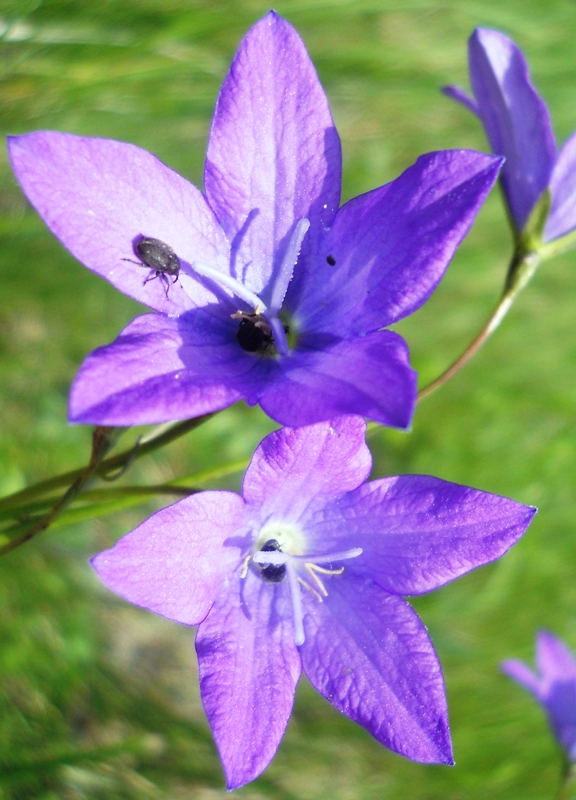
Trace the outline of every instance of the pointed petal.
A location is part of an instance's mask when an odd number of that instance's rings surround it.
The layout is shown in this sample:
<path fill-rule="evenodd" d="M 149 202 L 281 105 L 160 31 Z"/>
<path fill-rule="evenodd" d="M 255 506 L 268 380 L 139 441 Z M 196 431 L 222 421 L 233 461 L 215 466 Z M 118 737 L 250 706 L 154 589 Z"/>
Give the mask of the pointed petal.
<path fill-rule="evenodd" d="M 537 637 L 536 650 L 536 663 L 541 675 L 536 675 L 523 663 L 514 659 L 503 662 L 501 666 L 504 672 L 530 691 L 545 709 L 551 726 L 558 741 L 566 753 L 568 761 L 572 762 L 576 761 L 576 659 L 563 642 L 548 631 L 540 631 Z"/>
<path fill-rule="evenodd" d="M 295 690 L 301 671 L 301 659 L 295 644 L 292 618 L 281 613 L 287 610 L 287 591 L 285 586 L 267 584 L 249 572 L 245 580 L 234 582 L 227 593 L 220 597 L 198 630 L 196 639 L 199 667 L 201 696 L 225 770 L 228 790 L 234 789 L 254 779 L 268 766 L 278 747 L 285 730 L 292 709 Z"/>
<path fill-rule="evenodd" d="M 494 560 L 502 555 L 518 540 L 532 519 L 536 509 L 496 495 L 427 476 L 407 475 L 369 482 L 324 510 L 324 519 L 315 525 L 314 536 L 326 543 L 326 553 L 334 546 L 338 550 L 361 546 L 363 554 L 350 563 L 349 569 L 370 577 L 386 590 L 395 594 L 414 595 L 430 591 L 479 566 Z"/>
<path fill-rule="evenodd" d="M 469 62 L 471 83 L 488 139 L 494 153 L 507 157 L 502 172 L 502 181 L 511 211 L 519 230 L 522 230 L 535 203 L 548 185 L 556 155 L 556 149 L 548 109 L 531 82 L 527 63 L 521 51 L 511 39 L 499 32 L 478 27 L 469 39 Z"/>
<path fill-rule="evenodd" d="M 445 86 L 441 88 L 441 93 L 459 103 L 476 116 L 479 116 L 479 110 L 476 101 L 466 92 L 457 86 Z"/>
<path fill-rule="evenodd" d="M 312 223 L 303 243 L 301 259 L 315 250 L 318 237 L 331 222 L 339 203 L 341 172 L 340 142 L 330 113 L 326 97 L 302 41 L 291 25 L 271 11 L 250 30 L 242 42 L 220 93 L 211 130 L 205 173 L 205 185 L 208 199 L 233 244 L 236 277 L 245 278 L 248 287 L 268 303 L 271 290 L 270 278 L 278 272 L 291 234 L 298 219 L 307 218 Z"/>
<path fill-rule="evenodd" d="M 229 245 L 211 210 L 199 190 L 146 151 L 130 144 L 110 140 L 44 131 L 9 138 L 9 154 L 15 174 L 28 198 L 48 226 L 70 252 L 87 267 L 102 276 L 123 292 L 156 310 L 175 315 L 195 305 L 203 305 L 213 300 L 213 295 L 195 280 L 191 300 L 178 280 L 170 285 L 167 293 L 162 280 L 145 281 L 151 270 L 137 264 L 132 244 L 141 236 L 157 238 L 172 248 L 180 259 L 182 270 L 187 270 L 185 262 L 202 261 L 227 271 L 229 262 Z"/>
<path fill-rule="evenodd" d="M 515 658 L 509 658 L 501 662 L 500 666 L 503 672 L 533 694 L 540 700 L 540 681 L 537 675 L 521 661 Z"/>
<path fill-rule="evenodd" d="M 379 331 L 370 335 L 328 344 L 321 350 L 312 349 L 297 351 L 282 362 L 283 376 L 272 383 L 259 400 L 263 410 L 281 424 L 292 426 L 308 425 L 343 414 L 360 414 L 382 424 L 403 429 L 410 425 L 416 398 L 416 373 L 410 366 L 407 346 L 401 337 L 389 331 Z"/>
<path fill-rule="evenodd" d="M 174 320 L 156 315 L 145 315 L 134 320 L 112 344 L 97 349 L 86 359 L 73 385 L 70 398 L 69 419 L 73 422 L 119 426 L 156 423 L 193 417 L 224 408 L 242 398 L 242 379 L 255 365 L 255 361 L 245 357 L 235 340 L 233 326 L 198 309 Z"/>
<path fill-rule="evenodd" d="M 324 502 L 358 486 L 368 477 L 372 464 L 370 452 L 365 442 L 366 425 L 360 416 L 340 416 L 334 420 L 294 429 L 284 428 L 267 436 L 256 449 L 243 481 L 243 496 L 248 503 L 260 508 L 264 519 L 273 514 L 282 519 L 297 520 L 312 501 Z"/>
<path fill-rule="evenodd" d="M 387 594 L 371 581 L 354 578 L 345 572 L 344 576 L 332 577 L 327 584 L 328 596 L 320 603 L 306 596 L 305 641 L 301 651 L 304 671 L 314 687 L 339 710 L 367 729 L 376 739 L 394 751 L 413 760 L 428 763 L 453 764 L 443 677 L 441 668 L 432 644 L 418 616 L 402 598 Z"/>
<path fill-rule="evenodd" d="M 238 495 L 224 491 L 211 491 L 191 496 L 157 512 L 133 531 L 120 539 L 114 547 L 101 553 L 92 559 L 92 565 L 107 587 L 133 603 L 184 624 L 195 625 L 204 619 L 218 594 L 226 577 L 240 560 L 239 548 L 228 541 L 241 528 L 244 521 L 244 503 Z"/>
<path fill-rule="evenodd" d="M 552 207 L 545 227 L 544 236 L 545 241 L 550 241 L 564 235 L 576 227 L 576 132 L 564 144 L 560 151 L 551 177 L 550 186 L 552 197 Z"/>
<path fill-rule="evenodd" d="M 576 660 L 565 644 L 558 638 L 549 632 L 543 630 L 538 633 L 536 648 L 536 665 L 544 680 L 547 685 L 557 681 L 576 681 Z"/>
<path fill-rule="evenodd" d="M 426 301 L 441 279 L 456 249 L 468 231 L 497 176 L 501 160 L 473 151 L 460 150 L 431 153 L 423 156 L 392 183 L 351 200 L 340 209 L 324 242 L 314 272 L 308 272 L 306 290 L 296 315 L 303 329 L 329 331 L 341 337 L 351 333 L 362 334 L 390 324 L 413 312 Z"/>

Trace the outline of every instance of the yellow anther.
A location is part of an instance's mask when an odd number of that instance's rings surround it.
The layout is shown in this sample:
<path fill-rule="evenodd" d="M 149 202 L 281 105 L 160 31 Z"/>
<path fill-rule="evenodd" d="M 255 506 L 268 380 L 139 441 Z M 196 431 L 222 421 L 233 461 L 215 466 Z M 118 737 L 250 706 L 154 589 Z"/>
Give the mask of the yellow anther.
<path fill-rule="evenodd" d="M 311 586 L 305 581 L 302 578 L 298 577 L 298 582 L 315 596 L 320 603 L 323 599 L 321 595 Z"/>
<path fill-rule="evenodd" d="M 242 579 L 246 578 L 248 572 L 249 564 L 249 563 L 251 559 L 251 555 L 247 555 L 249 556 L 246 556 L 242 564 L 242 569 L 240 577 Z"/>

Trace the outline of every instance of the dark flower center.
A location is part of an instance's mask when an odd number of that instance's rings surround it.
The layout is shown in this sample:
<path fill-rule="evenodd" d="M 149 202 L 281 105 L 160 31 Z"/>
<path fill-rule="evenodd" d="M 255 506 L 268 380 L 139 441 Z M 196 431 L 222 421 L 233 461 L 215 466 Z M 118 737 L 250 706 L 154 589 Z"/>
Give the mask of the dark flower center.
<path fill-rule="evenodd" d="M 239 327 L 236 334 L 237 340 L 240 345 L 245 352 L 273 355 L 277 353 L 275 346 L 275 341 L 271 324 L 265 316 L 257 313 L 249 314 L 244 312 L 238 311 L 232 317 L 240 320 Z M 282 325 L 285 334 L 289 334 L 289 327 L 286 325 Z"/>
<path fill-rule="evenodd" d="M 279 564 L 262 563 L 258 565 L 260 569 L 261 576 L 268 582 L 273 583 L 278 583 L 282 581 L 286 574 L 286 564 L 277 565 Z M 277 540 L 269 539 L 261 548 L 261 552 L 266 552 L 281 551 L 281 547 Z"/>
<path fill-rule="evenodd" d="M 265 317 L 259 314 L 242 314 L 240 318 L 240 324 L 236 335 L 238 342 L 244 351 L 251 352 L 264 352 L 274 341 L 271 327 Z"/>

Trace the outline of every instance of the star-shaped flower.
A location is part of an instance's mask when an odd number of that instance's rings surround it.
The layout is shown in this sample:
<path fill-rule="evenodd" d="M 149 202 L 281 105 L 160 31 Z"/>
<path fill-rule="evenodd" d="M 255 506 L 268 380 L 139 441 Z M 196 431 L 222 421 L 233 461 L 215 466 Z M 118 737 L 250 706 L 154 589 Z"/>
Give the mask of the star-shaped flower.
<path fill-rule="evenodd" d="M 525 56 L 511 39 L 497 31 L 477 27 L 469 40 L 469 73 L 475 100 L 457 87 L 444 87 L 443 92 L 462 104 L 478 116 L 483 124 L 493 152 L 506 158 L 501 177 L 505 195 L 512 218 L 519 233 L 523 231 L 534 207 L 545 191 L 549 188 L 551 195 L 551 208 L 543 233 L 543 241 L 549 242 L 563 236 L 576 227 L 576 133 L 571 136 L 557 154 L 548 108 L 532 84 Z"/>
<path fill-rule="evenodd" d="M 563 751 L 568 762 L 576 763 L 576 660 L 563 642 L 548 631 L 540 631 L 536 641 L 536 665 L 539 674 L 535 673 L 522 662 L 514 659 L 504 661 L 501 666 L 504 672 L 531 692 L 546 711 L 550 725 Z"/>
<path fill-rule="evenodd" d="M 416 310 L 431 294 L 495 180 L 501 160 L 469 150 L 445 151 L 425 155 L 393 182 L 350 201 L 338 210 L 341 179 L 341 149 L 326 98 L 302 41 L 289 24 L 271 11 L 245 36 L 220 92 L 210 134 L 204 179 L 205 195 L 148 153 L 130 144 L 43 131 L 10 139 L 10 159 L 24 192 L 57 237 L 82 263 L 158 313 L 136 318 L 112 345 L 98 349 L 86 360 L 71 391 L 71 421 L 120 426 L 187 418 L 221 409 L 240 399 L 259 405 L 279 423 L 299 426 L 353 411 L 386 425 L 408 427 L 414 409 L 416 383 L 405 342 L 396 333 L 380 330 Z"/>
<path fill-rule="evenodd" d="M 501 556 L 523 533 L 536 510 L 508 499 L 426 476 L 410 475 L 365 482 L 371 469 L 371 456 L 364 439 L 365 425 L 361 418 L 340 416 L 336 421 L 273 432 L 258 446 L 244 478 L 242 496 L 226 491 L 204 491 L 160 511 L 92 561 L 104 584 L 131 602 L 188 625 L 199 625 L 196 638 L 202 699 L 223 761 L 229 789 L 253 780 L 270 763 L 286 727 L 301 669 L 324 697 L 392 750 L 419 762 L 453 764 L 443 678 L 439 661 L 423 624 L 402 596 L 426 593 L 475 568 Z"/>

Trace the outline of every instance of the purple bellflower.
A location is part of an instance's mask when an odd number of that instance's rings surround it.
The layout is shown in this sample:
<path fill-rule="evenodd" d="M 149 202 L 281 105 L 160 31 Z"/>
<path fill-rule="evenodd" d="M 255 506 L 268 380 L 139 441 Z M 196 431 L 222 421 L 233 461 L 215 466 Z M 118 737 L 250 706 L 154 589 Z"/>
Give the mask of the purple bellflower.
<path fill-rule="evenodd" d="M 453 764 L 442 670 L 424 625 L 402 596 L 426 593 L 479 566 L 500 557 L 522 535 L 536 510 L 514 501 L 427 476 L 409 475 L 365 482 L 371 469 L 371 455 L 365 443 L 365 422 L 358 416 L 339 416 L 335 421 L 273 432 L 258 446 L 243 480 L 242 496 L 224 490 L 198 493 L 156 513 L 92 562 L 103 583 L 126 599 L 178 622 L 198 626 L 196 639 L 202 700 L 221 756 L 230 790 L 255 778 L 269 764 L 285 731 L 302 668 L 315 688 L 334 705 L 394 751 L 418 762 Z"/>
<path fill-rule="evenodd" d="M 122 142 L 42 131 L 9 139 L 11 166 L 25 192 L 50 229 L 80 262 L 158 313 L 137 317 L 111 345 L 97 349 L 85 362 L 72 388 L 69 415 L 72 422 L 122 426 L 182 419 L 221 409 L 239 400 L 257 404 L 278 423 L 297 426 L 331 418 L 340 413 L 358 413 L 383 424 L 407 428 L 415 405 L 416 375 L 410 366 L 407 345 L 397 333 L 382 329 L 416 310 L 433 292 L 496 178 L 502 159 L 471 151 L 444 151 L 424 155 L 395 181 L 349 201 L 340 210 L 341 148 L 326 97 L 301 39 L 287 22 L 271 11 L 245 36 L 221 89 L 210 133 L 204 177 L 205 195 L 146 151 Z"/>
<path fill-rule="evenodd" d="M 532 84 L 527 63 L 521 51 L 510 38 L 497 31 L 477 27 L 469 40 L 469 72 L 474 99 L 457 86 L 444 87 L 443 92 L 459 102 L 479 117 L 483 124 L 493 152 L 507 158 L 500 177 L 510 213 L 519 234 L 524 230 L 532 211 L 546 190 L 550 189 L 551 205 L 542 236 L 544 242 L 549 242 L 565 235 L 576 227 L 576 133 L 571 136 L 557 154 L 548 108 Z"/>
<path fill-rule="evenodd" d="M 563 642 L 548 631 L 540 631 L 536 641 L 536 664 L 539 675 L 535 673 L 519 660 L 505 660 L 501 665 L 504 672 L 531 692 L 546 711 L 550 725 L 569 763 L 576 763 L 576 660 Z"/>

